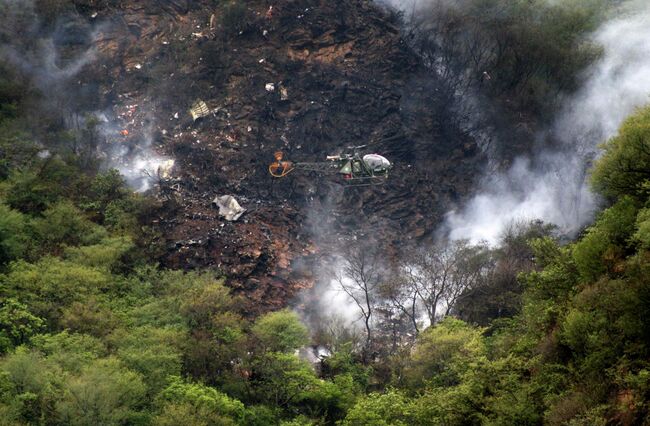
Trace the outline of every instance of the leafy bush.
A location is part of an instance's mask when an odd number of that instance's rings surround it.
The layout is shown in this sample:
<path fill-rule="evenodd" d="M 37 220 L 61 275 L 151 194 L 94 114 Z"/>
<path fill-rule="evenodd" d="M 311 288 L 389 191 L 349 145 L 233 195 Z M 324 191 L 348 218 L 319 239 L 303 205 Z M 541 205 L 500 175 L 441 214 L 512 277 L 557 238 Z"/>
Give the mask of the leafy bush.
<path fill-rule="evenodd" d="M 264 315 L 257 320 L 251 330 L 253 335 L 265 350 L 277 352 L 291 352 L 308 343 L 309 337 L 307 329 L 300 321 L 297 315 L 291 311 L 286 309 Z"/>
<path fill-rule="evenodd" d="M 28 218 L 19 212 L 11 209 L 5 205 L 0 203 L 0 267 L 12 260 L 18 259 L 27 253 L 30 242 L 28 235 Z"/>
<path fill-rule="evenodd" d="M 610 199 L 615 200 L 627 195 L 643 203 L 647 200 L 650 192 L 650 106 L 638 111 L 624 122 L 617 135 L 602 146 L 606 153 L 596 162 L 592 172 L 592 182 L 595 189 Z"/>
<path fill-rule="evenodd" d="M 195 412 L 194 416 L 210 424 L 235 424 L 235 421 L 243 419 L 245 411 L 244 405 L 238 400 L 231 398 L 215 389 L 199 384 L 188 383 L 184 381 L 179 377 L 171 377 L 169 385 L 159 394 L 159 403 L 165 407 L 166 416 L 170 416 L 171 412 L 184 412 L 187 406 L 191 406 Z"/>
<path fill-rule="evenodd" d="M 8 298 L 0 302 L 0 354 L 7 352 L 8 349 L 22 344 L 26 344 L 32 336 L 43 330 L 45 325 L 43 320 L 32 314 L 25 305 L 12 298 Z"/>
<path fill-rule="evenodd" d="M 446 318 L 435 326 L 429 328 L 419 335 L 408 366 L 405 373 L 410 387 L 416 389 L 426 385 L 443 386 L 452 386 L 458 384 L 471 361 L 482 354 L 484 350 L 483 343 L 481 339 L 481 330 L 468 325 L 461 321 L 451 318 Z"/>
<path fill-rule="evenodd" d="M 594 281 L 609 270 L 614 270 L 628 246 L 628 242 L 634 231 L 637 210 L 634 201 L 626 195 L 613 206 L 601 213 L 597 221 L 587 232 L 581 241 L 575 244 L 573 256 L 578 270 L 583 281 Z"/>

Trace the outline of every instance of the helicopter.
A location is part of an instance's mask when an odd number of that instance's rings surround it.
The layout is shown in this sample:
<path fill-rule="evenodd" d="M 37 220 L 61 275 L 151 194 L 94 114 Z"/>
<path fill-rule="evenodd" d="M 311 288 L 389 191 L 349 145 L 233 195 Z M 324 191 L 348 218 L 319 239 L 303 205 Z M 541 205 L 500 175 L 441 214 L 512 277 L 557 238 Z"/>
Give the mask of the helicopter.
<path fill-rule="evenodd" d="M 362 146 L 352 147 L 354 150 L 352 154 L 340 154 L 327 156 L 325 162 L 295 162 L 283 160 L 284 155 L 280 150 L 274 153 L 275 162 L 271 163 L 268 168 L 270 175 L 276 178 L 281 178 L 296 170 L 314 171 L 316 172 L 338 174 L 342 176 L 343 182 L 346 186 L 360 186 L 379 185 L 385 183 L 388 177 L 389 172 L 392 168 L 392 164 L 383 156 L 376 154 L 367 154 L 362 156 L 356 151 L 366 146 L 363 144 Z"/>

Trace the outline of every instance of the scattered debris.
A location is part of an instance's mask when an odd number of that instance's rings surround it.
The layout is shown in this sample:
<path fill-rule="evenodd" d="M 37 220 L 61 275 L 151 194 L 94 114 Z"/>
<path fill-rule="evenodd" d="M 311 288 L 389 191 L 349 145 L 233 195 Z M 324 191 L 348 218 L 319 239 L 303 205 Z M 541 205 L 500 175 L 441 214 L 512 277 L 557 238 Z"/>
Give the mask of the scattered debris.
<path fill-rule="evenodd" d="M 210 114 L 210 109 L 206 103 L 199 99 L 195 102 L 194 102 L 190 108 L 190 114 L 193 120 L 195 121 Z"/>
<path fill-rule="evenodd" d="M 195 122 L 198 118 L 206 117 L 205 116 L 209 115 L 210 111 L 206 103 L 202 100 L 198 100 L 191 106 L 190 110 L 190 114 Z"/>
<path fill-rule="evenodd" d="M 89 67 L 94 72 L 80 73 L 80 79 L 100 77 L 101 100 L 94 110 L 103 111 L 114 102 L 115 125 L 105 126 L 112 142 L 111 150 L 146 162 L 151 184 L 159 175 L 172 174 L 161 188 L 169 196 L 160 213 L 161 242 L 183 242 L 182 248 L 171 247 L 160 259 L 166 267 L 183 269 L 217 265 L 228 275 L 228 286 L 244 290 L 259 311 L 282 306 L 301 288 L 313 280 L 303 265 L 319 261 L 351 226 L 368 230 L 380 229 L 383 240 L 394 242 L 412 236 L 416 238 L 435 225 L 448 206 L 450 197 L 470 189 L 472 156 L 430 156 L 432 139 L 451 146 L 464 139 L 440 137 L 436 121 L 417 119 L 435 107 L 420 82 L 407 77 L 422 71 L 420 63 L 405 46 L 398 31 L 369 2 L 354 2 L 342 9 L 337 2 L 322 2 L 306 11 L 304 2 L 256 3 L 253 9 L 260 14 L 246 37 L 220 37 L 221 8 L 188 7 L 178 11 L 173 5 L 192 2 L 148 2 L 146 7 L 128 0 L 106 10 L 115 15 L 97 38 L 97 58 Z M 397 159 L 414 158 L 408 173 L 394 174 L 391 186 L 356 191 L 351 199 L 342 190 L 331 195 L 331 184 L 301 177 L 285 183 L 273 182 L 261 172 L 258 157 L 282 148 L 304 158 L 328 154 L 335 147 L 366 143 L 404 131 L 413 135 L 389 147 Z M 218 194 L 232 194 L 249 209 L 235 223 L 221 218 L 210 202 Z M 312 237 L 302 204 L 304 198 L 324 221 L 323 228 L 333 231 L 317 240 L 320 255 L 306 251 Z M 206 99 L 209 122 L 191 124 L 189 108 L 199 98 Z M 145 71 L 161 74 L 155 91 L 141 80 Z M 207 61 L 209 52 L 229 60 L 217 65 Z M 170 173 L 160 165 L 169 157 L 177 160 Z M 174 53 L 181 49 L 189 59 L 179 64 Z M 332 214 L 321 202 L 330 199 L 337 209 Z M 224 66 L 219 75 L 210 72 L 212 65 Z M 371 149 L 383 151 L 389 146 L 383 141 Z M 128 129 L 128 136 L 119 135 L 121 129 Z M 293 66 L 285 67 L 285 56 Z M 315 27 L 331 30 L 314 32 Z M 444 144 L 439 151 L 450 152 Z M 97 19 L 106 17 L 101 10 Z"/>
<path fill-rule="evenodd" d="M 171 176 L 171 172 L 174 166 L 175 162 L 173 159 L 168 159 L 160 164 L 158 167 L 157 172 L 158 177 L 162 179 L 169 179 Z"/>
<path fill-rule="evenodd" d="M 236 199 L 231 195 L 216 196 L 212 203 L 214 206 L 219 208 L 219 215 L 223 217 L 229 221 L 237 221 L 246 210 L 246 209 L 240 206 Z"/>
<path fill-rule="evenodd" d="M 289 99 L 288 92 L 287 88 L 283 86 L 280 86 L 280 97 L 281 101 L 286 101 Z"/>

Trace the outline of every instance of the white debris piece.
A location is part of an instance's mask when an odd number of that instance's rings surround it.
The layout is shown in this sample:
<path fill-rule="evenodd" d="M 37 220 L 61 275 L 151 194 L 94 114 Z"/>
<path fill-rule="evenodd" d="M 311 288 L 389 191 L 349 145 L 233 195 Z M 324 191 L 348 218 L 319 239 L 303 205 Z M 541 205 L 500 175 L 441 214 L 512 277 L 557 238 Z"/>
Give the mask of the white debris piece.
<path fill-rule="evenodd" d="M 286 87 L 282 86 L 280 88 L 280 99 L 283 101 L 285 101 L 289 99 L 288 91 Z"/>
<path fill-rule="evenodd" d="M 168 159 L 159 164 L 159 165 L 157 169 L 157 175 L 162 179 L 168 179 L 171 177 L 171 173 L 175 163 L 176 162 L 172 159 Z"/>
<path fill-rule="evenodd" d="M 139 70 L 140 68 L 141 70 L 142 66 L 141 64 L 137 64 L 136 63 L 135 68 Z"/>
<path fill-rule="evenodd" d="M 191 106 L 190 110 L 190 114 L 195 122 L 199 118 L 205 117 L 210 114 L 210 110 L 207 105 L 204 101 L 199 99 Z"/>
<path fill-rule="evenodd" d="M 269 92 L 274 92 L 275 90 L 275 84 L 273 83 L 267 83 L 265 86 L 266 91 Z"/>
<path fill-rule="evenodd" d="M 217 196 L 213 201 L 213 205 L 219 208 L 219 215 L 223 217 L 229 221 L 237 221 L 246 210 L 246 209 L 240 206 L 236 199 L 231 195 L 225 195 L 221 196 Z"/>

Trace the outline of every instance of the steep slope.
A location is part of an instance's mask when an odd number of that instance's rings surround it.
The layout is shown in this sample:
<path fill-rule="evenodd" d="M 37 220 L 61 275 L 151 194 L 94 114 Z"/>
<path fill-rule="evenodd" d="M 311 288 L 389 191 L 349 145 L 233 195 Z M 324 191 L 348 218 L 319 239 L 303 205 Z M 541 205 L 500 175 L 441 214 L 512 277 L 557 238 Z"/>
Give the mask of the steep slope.
<path fill-rule="evenodd" d="M 467 192 L 482 155 L 475 142 L 449 120 L 451 113 L 436 97 L 436 81 L 402 40 L 395 17 L 368 1 L 255 1 L 243 3 L 173 2 L 123 2 L 119 6 L 87 7 L 77 19 L 100 22 L 95 37 L 96 59 L 79 77 L 82 86 L 100 82 L 86 109 L 103 110 L 106 122 L 102 127 L 113 162 L 126 169 L 135 168 L 140 159 L 157 155 L 176 160 L 169 179 L 159 182 L 165 204 L 158 221 L 169 249 L 163 262 L 171 267 L 189 268 L 215 266 L 227 273 L 231 287 L 243 289 L 250 297 L 267 307 L 283 305 L 298 289 L 311 285 L 311 264 L 336 249 L 336 245 L 347 239 L 372 235 L 385 245 L 428 236 L 435 228 L 445 210 Z M 381 187 L 345 189 L 328 178 L 296 173 L 278 182 L 268 175 L 266 168 L 278 148 L 297 161 L 321 161 L 329 154 L 345 151 L 348 146 L 365 144 L 370 151 L 381 153 L 396 164 L 389 183 Z M 237 223 L 224 221 L 210 204 L 215 195 L 233 194 L 248 211 Z M 196 100 L 203 100 L 212 112 L 206 117 L 193 121 L 187 111 Z"/>

